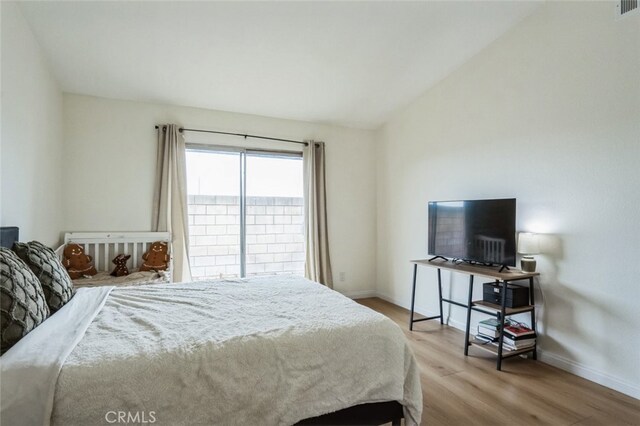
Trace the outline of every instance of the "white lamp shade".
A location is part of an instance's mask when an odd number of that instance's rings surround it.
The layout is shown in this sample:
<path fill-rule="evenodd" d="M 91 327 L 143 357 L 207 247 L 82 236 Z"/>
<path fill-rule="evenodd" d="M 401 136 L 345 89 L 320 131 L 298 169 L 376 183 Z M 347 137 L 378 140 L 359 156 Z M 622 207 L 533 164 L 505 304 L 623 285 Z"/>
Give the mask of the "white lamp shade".
<path fill-rule="evenodd" d="M 518 237 L 518 252 L 521 254 L 539 254 L 540 252 L 539 242 L 538 235 L 534 233 L 520 233 Z"/>

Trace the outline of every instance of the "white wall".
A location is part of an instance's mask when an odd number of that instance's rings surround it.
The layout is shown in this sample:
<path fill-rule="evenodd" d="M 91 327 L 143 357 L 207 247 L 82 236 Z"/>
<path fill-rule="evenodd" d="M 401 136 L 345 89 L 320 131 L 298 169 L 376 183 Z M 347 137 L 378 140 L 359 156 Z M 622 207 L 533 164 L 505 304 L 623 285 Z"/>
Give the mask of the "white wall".
<path fill-rule="evenodd" d="M 434 200 L 516 197 L 518 201 L 518 230 L 548 233 L 543 245 L 546 253 L 538 257 L 545 300 L 539 323 L 544 360 L 640 398 L 640 324 L 637 264 L 640 257 L 640 22 L 639 15 L 615 22 L 612 3 L 582 2 L 556 3 L 549 3 L 391 119 L 377 134 L 377 202 L 378 210 L 377 291 L 383 296 L 407 307 L 410 303 L 411 259 L 427 257 L 427 201 Z M 417 303 L 422 313 L 437 311 L 436 271 L 424 268 L 419 271 Z M 447 292 L 464 302 L 468 277 L 444 274 Z M 451 323 L 459 326 L 464 323 L 464 310 L 451 307 Z M 481 285 L 476 285 L 476 299 L 481 298 Z"/>
<path fill-rule="evenodd" d="M 62 147 L 62 94 L 32 33 L 16 4 L 9 2 L 1 2 L 1 48 L 2 76 L 0 172 L 0 225 L 5 226 L 19 226 L 21 240 L 27 241 L 36 239 L 53 247 L 58 243 L 62 226 L 62 170 L 63 166 Z"/>
<path fill-rule="evenodd" d="M 330 250 L 334 276 L 334 288 L 348 295 L 355 296 L 372 293 L 375 286 L 375 151 L 373 132 L 311 123 L 175 106 L 112 100 L 93 97 L 64 94 L 65 152 L 66 163 L 64 179 L 66 211 L 64 226 L 65 231 L 104 231 L 113 230 L 130 231 L 150 229 L 156 154 L 156 132 L 153 125 L 164 123 L 176 123 L 189 128 L 208 129 L 257 134 L 296 140 L 309 139 L 326 141 L 328 211 Z M 284 145 L 253 141 L 262 146 L 284 147 Z M 208 136 L 192 134 L 188 137 L 202 141 Z M 339 275 L 341 271 L 346 273 L 345 282 L 340 282 Z"/>

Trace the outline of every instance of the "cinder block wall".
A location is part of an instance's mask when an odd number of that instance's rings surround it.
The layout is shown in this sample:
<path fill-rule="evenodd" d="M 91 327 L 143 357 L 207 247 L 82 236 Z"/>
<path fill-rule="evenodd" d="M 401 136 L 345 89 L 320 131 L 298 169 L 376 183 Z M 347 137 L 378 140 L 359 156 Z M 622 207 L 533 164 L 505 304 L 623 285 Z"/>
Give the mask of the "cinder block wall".
<path fill-rule="evenodd" d="M 284 197 L 247 197 L 247 275 L 281 274 L 288 273 L 304 275 L 304 230 L 303 199 Z M 210 279 L 238 277 L 240 273 L 240 216 L 239 197 L 229 196 L 213 196 L 189 195 L 190 256 L 193 279 Z"/>

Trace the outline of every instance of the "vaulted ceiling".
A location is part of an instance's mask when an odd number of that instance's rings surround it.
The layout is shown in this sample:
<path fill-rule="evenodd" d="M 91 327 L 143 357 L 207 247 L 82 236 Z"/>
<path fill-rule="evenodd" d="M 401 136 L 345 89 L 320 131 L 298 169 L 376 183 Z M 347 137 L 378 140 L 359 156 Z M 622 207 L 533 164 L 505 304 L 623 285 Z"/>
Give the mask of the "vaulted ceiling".
<path fill-rule="evenodd" d="M 155 2 L 23 2 L 21 9 L 42 47 L 64 91 L 112 98 L 157 102 L 365 128 L 375 128 L 384 122 L 393 111 L 406 105 L 530 14 L 540 3 L 533 2 Z"/>

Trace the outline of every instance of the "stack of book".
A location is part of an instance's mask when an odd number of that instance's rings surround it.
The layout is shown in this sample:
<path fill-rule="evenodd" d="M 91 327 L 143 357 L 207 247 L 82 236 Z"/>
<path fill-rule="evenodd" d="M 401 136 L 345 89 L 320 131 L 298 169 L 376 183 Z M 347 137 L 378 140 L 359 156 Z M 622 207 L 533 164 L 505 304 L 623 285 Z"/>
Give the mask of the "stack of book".
<path fill-rule="evenodd" d="M 521 324 L 515 324 L 513 325 L 505 325 L 504 329 L 503 348 L 511 351 L 524 349 L 533 347 L 536 343 L 536 335 L 535 331 Z"/>
<path fill-rule="evenodd" d="M 497 342 L 500 335 L 500 323 L 495 318 L 491 318 L 486 320 L 480 321 L 478 324 L 478 329 L 476 337 L 477 338 L 483 341 L 490 342 Z"/>

